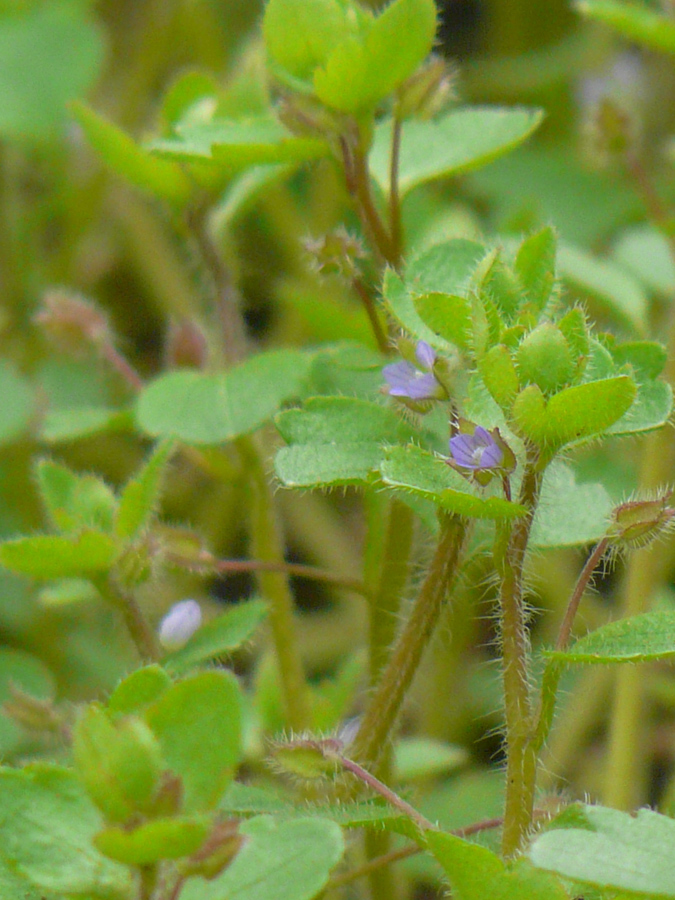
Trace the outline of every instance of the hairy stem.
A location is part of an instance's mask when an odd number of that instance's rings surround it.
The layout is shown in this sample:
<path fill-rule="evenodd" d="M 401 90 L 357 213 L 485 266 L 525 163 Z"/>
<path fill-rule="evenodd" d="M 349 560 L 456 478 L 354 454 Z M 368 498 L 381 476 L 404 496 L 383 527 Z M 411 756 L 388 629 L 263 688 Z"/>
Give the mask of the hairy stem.
<path fill-rule="evenodd" d="M 138 651 L 139 655 L 144 662 L 154 662 L 160 659 L 162 655 L 158 640 L 133 595 L 116 584 L 113 578 L 93 580 L 99 592 L 112 606 L 119 610 L 124 620 L 128 632 Z"/>
<path fill-rule="evenodd" d="M 267 572 L 259 569 L 258 577 L 261 593 L 270 604 L 270 621 L 287 724 L 293 731 L 300 732 L 311 726 L 311 713 L 309 691 L 301 660 L 294 618 L 294 602 L 286 572 Z M 254 439 L 249 437 L 240 437 L 237 442 L 237 446 L 245 462 L 249 474 L 252 493 L 252 510 L 251 533 L 253 555 L 263 561 L 285 566 L 283 538 L 261 454 Z"/>
<path fill-rule="evenodd" d="M 532 715 L 529 680 L 528 639 L 523 591 L 523 576 L 525 557 L 532 523 L 541 486 L 542 474 L 538 469 L 535 459 L 530 459 L 524 473 L 518 502 L 528 510 L 527 514 L 504 526 L 496 548 L 496 562 L 501 581 L 500 594 L 500 614 L 507 745 L 507 774 L 505 816 L 502 844 L 503 855 L 510 858 L 520 849 L 532 822 L 536 773 L 536 759 L 532 739 Z"/>
<path fill-rule="evenodd" d="M 405 698 L 449 595 L 452 584 L 457 574 L 467 536 L 467 520 L 452 514 L 444 514 L 439 541 L 428 573 L 411 613 L 395 645 L 377 688 L 365 713 L 353 745 L 352 756 L 369 766 L 376 765 L 393 732 Z"/>

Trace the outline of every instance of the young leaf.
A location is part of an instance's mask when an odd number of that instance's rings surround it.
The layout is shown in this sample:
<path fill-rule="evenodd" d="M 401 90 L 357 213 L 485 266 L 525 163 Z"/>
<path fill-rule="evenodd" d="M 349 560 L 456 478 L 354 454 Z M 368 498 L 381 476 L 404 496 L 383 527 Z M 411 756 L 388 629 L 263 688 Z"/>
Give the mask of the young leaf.
<path fill-rule="evenodd" d="M 675 840 L 675 820 L 643 808 L 632 814 L 598 806 L 578 805 L 569 809 L 545 831 L 536 838 L 527 854 L 536 867 L 556 873 L 565 878 L 606 891 L 625 891 L 640 897 L 659 898 L 675 898 L 675 870 L 672 863 L 672 850 Z"/>
<path fill-rule="evenodd" d="M 12 572 L 39 579 L 70 578 L 108 570 L 114 564 L 118 551 L 117 544 L 111 537 L 101 532 L 91 530 L 71 537 L 47 535 L 41 535 L 10 540 L 0 544 L 0 563 Z"/>
<path fill-rule="evenodd" d="M 305 818 L 288 821 L 279 821 L 267 816 L 259 816 L 241 824 L 239 832 L 246 837 L 246 842 L 233 861 L 223 874 L 208 883 L 196 878 L 188 881 L 181 894 L 181 900 L 257 900 L 310 900 L 320 894 L 327 882 L 332 869 L 340 860 L 344 851 L 344 841 L 340 827 L 335 822 L 319 818 Z"/>
<path fill-rule="evenodd" d="M 42 459 L 37 462 L 35 470 L 41 497 L 52 526 L 62 531 L 74 531 L 89 527 L 109 531 L 112 527 L 112 523 L 117 503 L 113 491 L 103 480 L 90 475 L 86 476 L 79 475 L 65 466 L 48 459 Z"/>
<path fill-rule="evenodd" d="M 202 626 L 183 647 L 164 658 L 163 664 L 170 673 L 180 675 L 201 664 L 230 654 L 251 639 L 258 627 L 267 615 L 267 606 L 262 600 L 252 600 L 236 606 Z"/>
<path fill-rule="evenodd" d="M 329 56 L 323 68 L 318 68 L 314 74 L 314 88 L 317 96 L 326 106 L 348 113 L 363 113 L 374 110 L 379 103 L 414 72 L 431 51 L 436 33 L 436 8 L 434 0 L 392 0 L 382 13 L 374 19 L 360 39 L 355 37 L 340 41 Z"/>
<path fill-rule="evenodd" d="M 183 206 L 191 194 L 192 187 L 189 179 L 178 163 L 158 158 L 134 142 L 132 138 L 116 126 L 82 103 L 74 103 L 71 108 L 75 117 L 82 128 L 91 146 L 114 172 L 135 186 L 177 206 Z"/>
<path fill-rule="evenodd" d="M 46 891 L 110 900 L 127 900 L 132 889 L 132 879 L 129 869 L 105 858 L 94 848 L 93 839 L 103 826 L 101 815 L 90 800 L 75 773 L 59 767 L 37 764 L 18 769 L 0 769 L 0 857 L 15 871 L 19 870 L 33 883 Z"/>
<path fill-rule="evenodd" d="M 671 610 L 657 610 L 640 615 L 621 619 L 607 624 L 589 633 L 578 640 L 565 651 L 545 651 L 545 655 L 550 659 L 572 664 L 639 662 L 667 659 L 675 657 L 675 612 Z"/>
<path fill-rule="evenodd" d="M 413 119 L 405 123 L 402 135 L 399 168 L 399 190 L 403 196 L 418 186 L 433 180 L 455 176 L 483 166 L 514 149 L 531 135 L 542 121 L 543 114 L 536 110 L 468 107 L 463 109 L 454 110 L 435 120 L 423 121 Z M 389 191 L 390 154 L 391 150 L 391 121 L 386 121 L 376 127 L 374 144 L 370 157 L 370 173 L 384 193 Z"/>
<path fill-rule="evenodd" d="M 452 350 L 452 346 L 432 330 L 422 319 L 415 307 L 413 295 L 399 275 L 389 268 L 385 273 L 383 284 L 383 295 L 389 311 L 398 324 L 413 337 L 418 340 L 423 340 L 436 349 L 443 351 Z"/>
<path fill-rule="evenodd" d="M 175 684 L 145 711 L 145 718 L 160 743 L 164 757 L 169 766 L 182 780 L 184 788 L 184 809 L 186 813 L 199 812 L 214 808 L 233 776 L 240 757 L 241 725 L 240 696 L 236 680 L 229 672 L 211 671 L 197 674 Z"/>
<path fill-rule="evenodd" d="M 114 826 L 105 829 L 96 835 L 94 843 L 98 850 L 109 858 L 128 865 L 141 866 L 156 863 L 164 859 L 177 859 L 194 853 L 202 844 L 207 836 L 212 825 L 210 817 L 176 817 L 155 819 L 131 829 Z"/>
<path fill-rule="evenodd" d="M 529 236 L 522 242 L 517 252 L 514 268 L 529 301 L 539 313 L 543 310 L 550 297 L 555 282 L 556 236 L 553 228 L 547 227 Z"/>
<path fill-rule="evenodd" d="M 137 407 L 138 425 L 147 433 L 156 437 L 176 437 L 189 443 L 202 444 L 214 444 L 233 439 L 256 429 L 272 416 L 283 402 L 300 395 L 312 361 L 312 354 L 291 350 L 268 351 L 250 359 L 223 375 L 208 375 L 193 371 L 177 371 L 162 375 L 141 392 Z"/>
<path fill-rule="evenodd" d="M 485 497 L 481 489 L 476 487 L 438 457 L 414 445 L 395 447 L 389 449 L 380 467 L 381 476 L 385 484 L 429 498 L 444 508 L 462 515 L 484 518 L 512 518 L 525 514 L 524 508 L 499 496 Z"/>
<path fill-rule="evenodd" d="M 121 493 L 115 523 L 115 533 L 120 539 L 131 539 L 137 537 L 150 522 L 157 510 L 164 479 L 169 461 L 175 450 L 175 441 L 167 440 L 158 444 L 148 461 L 137 475 L 128 482 Z"/>
<path fill-rule="evenodd" d="M 610 26 L 632 42 L 642 44 L 651 49 L 675 55 L 675 23 L 666 15 L 639 5 L 621 0 L 577 0 L 576 7 L 579 12 L 591 19 Z"/>
<path fill-rule="evenodd" d="M 425 835 L 429 849 L 442 866 L 452 887 L 455 900 L 507 900 L 567 900 L 568 896 L 561 883 L 553 876 L 537 870 L 525 860 L 519 860 L 508 866 L 496 855 L 486 848 L 473 844 L 447 833 L 428 831 Z"/>
<path fill-rule="evenodd" d="M 470 300 L 447 293 L 433 292 L 414 297 L 414 305 L 422 320 L 435 334 L 439 335 L 446 341 L 463 349 L 467 349 L 471 342 L 472 310 Z"/>
<path fill-rule="evenodd" d="M 108 700 L 107 711 L 113 718 L 140 712 L 154 702 L 171 687 L 172 681 L 163 668 L 158 665 L 154 664 L 136 670 L 119 683 Z"/>

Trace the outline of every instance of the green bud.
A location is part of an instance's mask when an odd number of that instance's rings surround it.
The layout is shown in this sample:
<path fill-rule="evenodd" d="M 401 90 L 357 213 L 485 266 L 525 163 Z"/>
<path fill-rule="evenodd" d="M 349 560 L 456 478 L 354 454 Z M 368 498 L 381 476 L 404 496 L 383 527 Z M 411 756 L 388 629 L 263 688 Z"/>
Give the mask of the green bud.
<path fill-rule="evenodd" d="M 350 234 L 342 227 L 333 232 L 325 235 L 317 240 L 309 239 L 305 241 L 305 248 L 310 255 L 317 269 L 324 274 L 336 274 L 349 281 L 358 276 L 358 260 L 366 257 L 365 250 L 360 240 Z"/>
<path fill-rule="evenodd" d="M 671 528 L 675 511 L 667 505 L 673 492 L 667 491 L 660 497 L 654 499 L 629 501 L 620 505 L 613 510 L 608 535 L 613 542 L 629 549 L 637 549 L 648 544 Z"/>
<path fill-rule="evenodd" d="M 510 409 L 519 389 L 518 375 L 510 353 L 506 346 L 500 344 L 491 348 L 479 361 L 479 369 L 484 383 L 491 395 L 501 408 L 506 410 Z"/>
<path fill-rule="evenodd" d="M 545 395 L 551 395 L 569 383 L 574 375 L 575 365 L 569 346 L 562 332 L 553 323 L 544 323 L 533 330 L 521 341 L 516 356 L 516 363 L 521 385 L 536 384 Z"/>
<path fill-rule="evenodd" d="M 340 771 L 339 759 L 336 755 L 342 748 L 342 744 L 339 740 L 332 738 L 317 739 L 304 737 L 273 745 L 272 758 L 274 768 L 287 775 L 309 781 L 332 778 Z"/>
<path fill-rule="evenodd" d="M 422 119 L 428 119 L 438 114 L 454 97 L 454 90 L 455 72 L 450 69 L 446 61 L 441 57 L 433 55 L 399 88 L 397 112 L 400 119 L 405 119 L 415 116 Z"/>
<path fill-rule="evenodd" d="M 312 96 L 296 92 L 289 93 L 280 102 L 277 107 L 277 114 L 282 123 L 294 134 L 300 137 L 331 139 L 337 137 L 344 129 L 344 117 L 330 110 Z"/>
<path fill-rule="evenodd" d="M 159 744 L 149 727 L 141 719 L 129 717 L 113 723 L 105 711 L 95 704 L 86 709 L 76 725 L 73 738 L 73 752 L 76 768 L 90 796 L 109 821 L 127 823 L 146 811 L 151 805 L 165 767 Z"/>

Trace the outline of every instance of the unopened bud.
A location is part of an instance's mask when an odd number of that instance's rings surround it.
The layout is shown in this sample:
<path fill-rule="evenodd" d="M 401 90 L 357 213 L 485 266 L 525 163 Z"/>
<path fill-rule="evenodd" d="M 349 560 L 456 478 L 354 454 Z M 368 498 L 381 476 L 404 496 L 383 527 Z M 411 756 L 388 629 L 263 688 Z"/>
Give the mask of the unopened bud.
<path fill-rule="evenodd" d="M 63 351 L 76 356 L 81 356 L 93 347 L 113 340 L 107 316 L 92 303 L 75 294 L 60 289 L 56 289 L 46 293 L 43 298 L 42 306 L 34 316 L 34 320 L 44 331 Z"/>
<path fill-rule="evenodd" d="M 340 753 L 344 747 L 342 741 L 336 738 L 325 738 L 300 737 L 284 742 L 278 742 L 273 745 L 271 763 L 276 770 L 292 777 L 310 781 L 334 777 L 340 770 Z"/>
<path fill-rule="evenodd" d="M 351 235 L 343 228 L 338 229 L 317 239 L 307 239 L 304 243 L 305 249 L 310 255 L 315 268 L 324 274 L 336 274 L 350 281 L 358 275 L 358 269 L 357 260 L 364 258 L 366 253 L 359 239 Z"/>
<path fill-rule="evenodd" d="M 655 499 L 629 501 L 620 505 L 613 510 L 608 536 L 612 541 L 631 549 L 643 547 L 669 530 L 672 526 L 675 509 L 670 508 L 667 504 L 671 497 L 671 491 L 667 491 L 663 496 Z"/>
<path fill-rule="evenodd" d="M 455 98 L 455 86 L 456 74 L 444 59 L 438 56 L 432 56 L 399 88 L 398 114 L 401 119 L 409 118 L 414 116 L 423 119 L 429 119 L 441 112 L 444 107 Z"/>
<path fill-rule="evenodd" d="M 333 136 L 340 134 L 343 129 L 342 117 L 328 109 L 316 99 L 297 93 L 283 97 L 277 108 L 277 116 L 290 132 L 299 137 L 324 139 L 328 140 Z"/>
<path fill-rule="evenodd" d="M 175 604 L 161 620 L 158 633 L 160 642 L 166 650 L 177 650 L 186 643 L 200 626 L 202 621 L 202 615 L 199 603 L 191 598 Z"/>
<path fill-rule="evenodd" d="M 208 359 L 208 346 L 205 334 L 197 323 L 191 320 L 183 320 L 171 324 L 167 337 L 165 351 L 166 362 L 169 368 L 185 368 L 204 369 Z"/>

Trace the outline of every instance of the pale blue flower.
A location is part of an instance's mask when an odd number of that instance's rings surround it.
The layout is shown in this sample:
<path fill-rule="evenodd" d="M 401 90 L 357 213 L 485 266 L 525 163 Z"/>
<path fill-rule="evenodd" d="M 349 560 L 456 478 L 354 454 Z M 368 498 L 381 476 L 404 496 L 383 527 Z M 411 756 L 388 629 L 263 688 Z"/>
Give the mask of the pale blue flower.
<path fill-rule="evenodd" d="M 165 616 L 161 620 L 158 631 L 159 642 L 166 650 L 175 650 L 183 646 L 200 626 L 202 621 L 202 613 L 199 603 L 191 598 L 174 604 Z"/>
<path fill-rule="evenodd" d="M 432 347 L 424 341 L 419 341 L 416 346 L 415 355 L 421 368 L 416 367 L 408 361 L 402 361 L 388 365 L 383 370 L 383 375 L 389 386 L 389 392 L 390 396 L 406 398 L 412 400 L 424 400 L 439 399 L 445 395 L 444 390 L 434 375 L 432 369 L 436 359 L 436 354 Z"/>
<path fill-rule="evenodd" d="M 450 439 L 450 453 L 454 462 L 460 467 L 472 470 L 490 469 L 500 466 L 504 457 L 504 452 L 495 439 L 483 426 L 476 426 L 473 434 L 461 433 Z"/>

